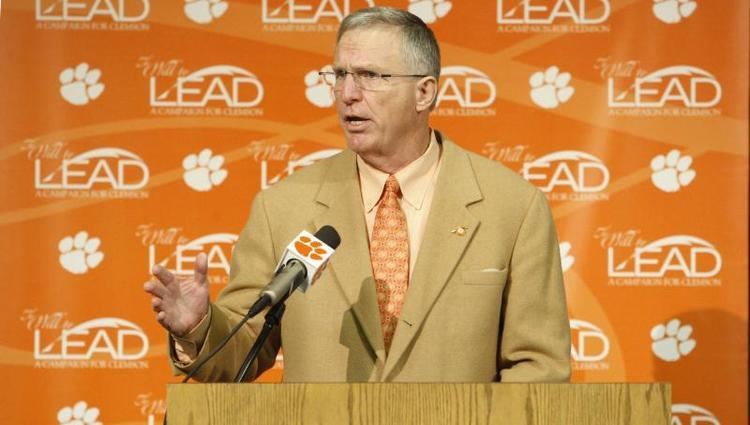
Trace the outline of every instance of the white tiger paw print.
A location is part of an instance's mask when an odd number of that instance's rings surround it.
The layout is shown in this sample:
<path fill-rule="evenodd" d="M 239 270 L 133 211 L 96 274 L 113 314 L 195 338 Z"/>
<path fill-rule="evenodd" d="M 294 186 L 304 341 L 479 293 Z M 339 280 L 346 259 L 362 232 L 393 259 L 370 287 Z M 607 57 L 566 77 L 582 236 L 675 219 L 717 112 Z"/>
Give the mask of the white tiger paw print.
<path fill-rule="evenodd" d="M 567 72 L 560 73 L 558 66 L 551 66 L 545 72 L 539 71 L 534 73 L 530 78 L 531 93 L 530 93 L 532 101 L 537 105 L 546 109 L 552 109 L 557 108 L 560 104 L 568 101 L 574 93 L 574 88 L 569 86 L 571 78 L 571 74 Z"/>
<path fill-rule="evenodd" d="M 104 84 L 99 82 L 102 72 L 98 69 L 89 69 L 89 65 L 86 62 L 78 64 L 75 68 L 67 68 L 62 71 L 59 76 L 59 80 L 61 84 L 60 92 L 62 97 L 71 104 L 79 106 L 86 105 L 89 101 L 97 99 L 101 95 L 105 88 Z"/>
<path fill-rule="evenodd" d="M 693 0 L 655 0 L 652 9 L 655 16 L 662 22 L 670 24 L 679 23 L 684 18 L 691 16 L 697 8 L 697 2 Z"/>
<path fill-rule="evenodd" d="M 80 231 L 73 237 L 68 236 L 64 238 L 59 242 L 58 247 L 60 252 L 59 261 L 63 268 L 73 274 L 85 274 L 90 269 L 96 268 L 104 258 L 104 254 L 98 250 L 101 242 L 99 238 L 89 238 L 87 231 Z"/>
<path fill-rule="evenodd" d="M 652 183 L 659 189 L 665 192 L 675 192 L 688 185 L 693 181 L 696 176 L 696 172 L 690 168 L 692 161 L 692 157 L 688 155 L 681 156 L 679 151 L 675 149 L 670 151 L 667 155 L 658 155 L 652 159 L 650 166 L 653 172 L 651 176 Z"/>
<path fill-rule="evenodd" d="M 410 0 L 408 11 L 422 19 L 427 25 L 436 22 L 439 18 L 443 18 L 449 13 L 452 8 L 452 2 L 447 0 Z"/>
<path fill-rule="evenodd" d="M 305 94 L 308 101 L 319 108 L 324 108 L 332 106 L 335 100 L 333 94 L 332 87 L 325 83 L 325 82 L 316 69 L 307 73 L 304 78 L 306 89 Z M 332 65 L 326 65 L 319 71 L 328 72 L 332 72 L 333 70 Z"/>
<path fill-rule="evenodd" d="M 225 158 L 221 155 L 213 155 L 212 151 L 207 148 L 201 151 L 198 155 L 194 154 L 190 154 L 184 158 L 182 164 L 185 171 L 183 177 L 186 184 L 191 188 L 197 191 L 204 192 L 209 191 L 214 187 L 220 185 L 225 180 L 228 175 L 228 171 L 222 168 Z"/>
<path fill-rule="evenodd" d="M 571 246 L 570 242 L 565 241 L 559 244 L 561 261 L 562 271 L 565 272 L 569 270 L 575 262 L 575 258 L 571 254 L 570 256 Z"/>
<path fill-rule="evenodd" d="M 665 325 L 661 324 L 654 326 L 651 331 L 652 345 L 652 351 L 657 357 L 665 361 L 670 362 L 676 361 L 692 352 L 696 345 L 696 341 L 690 338 L 693 330 L 692 326 L 688 325 L 680 326 L 680 321 L 677 319 L 673 319 Z"/>
<path fill-rule="evenodd" d="M 98 408 L 94 407 L 89 408 L 86 402 L 82 401 L 78 401 L 73 407 L 65 407 L 59 410 L 57 415 L 58 423 L 61 425 L 102 425 L 102 422 L 97 420 L 100 412 Z"/>
<path fill-rule="evenodd" d="M 210 23 L 215 19 L 220 18 L 228 9 L 228 2 L 221 0 L 185 0 L 184 11 L 186 16 L 195 23 L 202 24 L 206 24 Z"/>

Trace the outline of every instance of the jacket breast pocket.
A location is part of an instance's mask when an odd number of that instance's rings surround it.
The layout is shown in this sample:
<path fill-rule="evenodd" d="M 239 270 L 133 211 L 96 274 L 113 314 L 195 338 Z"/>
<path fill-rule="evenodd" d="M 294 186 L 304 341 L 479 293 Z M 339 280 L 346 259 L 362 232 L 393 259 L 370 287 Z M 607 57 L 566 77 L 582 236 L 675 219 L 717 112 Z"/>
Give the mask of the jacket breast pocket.
<path fill-rule="evenodd" d="M 487 286 L 498 285 L 502 285 L 505 283 L 507 276 L 507 268 L 502 270 L 491 268 L 493 269 L 473 270 L 463 271 L 461 274 L 463 283 L 467 285 L 483 285 Z"/>

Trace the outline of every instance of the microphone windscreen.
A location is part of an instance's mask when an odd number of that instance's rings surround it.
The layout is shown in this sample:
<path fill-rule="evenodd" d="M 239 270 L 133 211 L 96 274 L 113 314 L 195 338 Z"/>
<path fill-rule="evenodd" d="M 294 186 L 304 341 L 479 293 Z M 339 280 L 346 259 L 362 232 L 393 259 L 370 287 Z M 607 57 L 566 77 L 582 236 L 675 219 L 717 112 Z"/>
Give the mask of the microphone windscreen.
<path fill-rule="evenodd" d="M 340 236 L 336 230 L 331 226 L 325 225 L 316 232 L 314 236 L 334 250 L 337 249 L 340 244 L 341 240 Z"/>

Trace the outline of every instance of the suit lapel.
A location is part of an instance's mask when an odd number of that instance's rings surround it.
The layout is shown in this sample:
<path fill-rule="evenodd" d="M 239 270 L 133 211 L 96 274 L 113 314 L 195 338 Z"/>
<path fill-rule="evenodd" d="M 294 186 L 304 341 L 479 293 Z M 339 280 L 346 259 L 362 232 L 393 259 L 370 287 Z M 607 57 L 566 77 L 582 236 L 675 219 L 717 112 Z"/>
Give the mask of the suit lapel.
<path fill-rule="evenodd" d="M 382 367 L 385 361 L 385 354 L 374 282 L 372 276 L 366 226 L 363 210 L 354 154 L 347 150 L 332 162 L 316 198 L 317 202 L 328 207 L 313 220 L 317 229 L 325 225 L 332 225 L 341 234 L 341 243 L 328 266 L 344 297 L 352 308 L 353 313 L 359 323 L 364 334 Z"/>
<path fill-rule="evenodd" d="M 401 318 L 396 330 L 390 351 L 387 357 L 383 376 L 386 380 L 407 350 L 433 305 L 440 294 L 480 224 L 479 220 L 468 211 L 467 205 L 481 200 L 482 196 L 467 154 L 447 139 L 443 144 L 443 156 L 433 200 L 418 256 L 406 296 Z M 463 231 L 451 232 L 462 227 Z"/>

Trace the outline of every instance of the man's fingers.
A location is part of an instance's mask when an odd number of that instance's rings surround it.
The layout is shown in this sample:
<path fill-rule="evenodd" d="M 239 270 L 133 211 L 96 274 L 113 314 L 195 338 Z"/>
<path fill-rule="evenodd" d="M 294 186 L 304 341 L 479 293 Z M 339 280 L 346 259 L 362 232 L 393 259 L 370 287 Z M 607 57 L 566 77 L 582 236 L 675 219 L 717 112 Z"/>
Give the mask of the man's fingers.
<path fill-rule="evenodd" d="M 175 277 L 169 270 L 162 266 L 155 264 L 152 268 L 152 273 L 162 284 L 167 285 L 171 284 L 175 281 Z"/>
<path fill-rule="evenodd" d="M 169 330 L 169 328 L 165 322 L 166 320 L 167 315 L 166 314 L 164 311 L 161 311 L 157 313 L 156 318 L 159 323 L 166 329 Z"/>
<path fill-rule="evenodd" d="M 162 299 L 157 297 L 152 297 L 151 301 L 152 309 L 157 313 L 161 311 L 162 301 Z"/>
<path fill-rule="evenodd" d="M 208 270 L 207 269 L 207 257 L 205 253 L 202 252 L 197 255 L 195 263 L 194 270 L 195 275 L 194 278 L 196 282 L 203 284 L 206 282 L 207 274 Z"/>
<path fill-rule="evenodd" d="M 167 292 L 166 288 L 158 281 L 151 280 L 144 283 L 144 290 L 155 297 L 163 298 Z"/>

